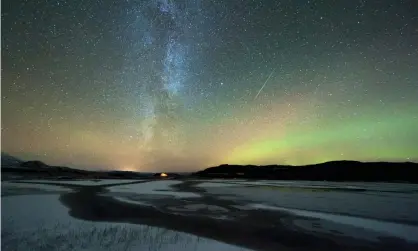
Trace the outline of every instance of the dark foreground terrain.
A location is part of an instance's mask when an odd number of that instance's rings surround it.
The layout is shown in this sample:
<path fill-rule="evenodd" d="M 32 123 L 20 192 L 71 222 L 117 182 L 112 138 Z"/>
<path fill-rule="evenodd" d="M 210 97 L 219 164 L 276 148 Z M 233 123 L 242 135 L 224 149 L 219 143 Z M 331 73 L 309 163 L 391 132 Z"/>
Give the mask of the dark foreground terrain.
<path fill-rule="evenodd" d="M 32 181 L 31 185 L 45 185 L 69 188 L 73 192 L 61 193 L 60 202 L 69 209 L 68 213 L 74 218 L 96 222 L 106 222 L 129 223 L 159 227 L 189 233 L 254 250 L 266 251 L 291 250 L 418 250 L 418 243 L 414 243 L 415 236 L 408 236 L 408 240 L 390 234 L 386 234 L 319 219 L 313 216 L 299 214 L 284 210 L 270 210 L 271 205 L 280 205 L 280 201 L 286 200 L 284 195 L 305 196 L 305 200 L 313 197 L 319 204 L 324 197 L 331 205 L 321 211 L 333 210 L 339 215 L 344 209 L 330 199 L 334 196 L 346 196 L 346 202 L 355 201 L 364 197 L 372 203 L 374 199 L 380 203 L 390 203 L 390 201 L 380 199 L 381 196 L 397 196 L 406 198 L 397 201 L 398 206 L 409 206 L 411 210 L 397 211 L 396 207 L 379 214 L 380 205 L 373 207 L 361 205 L 373 222 L 384 220 L 395 227 L 403 227 L 405 231 L 418 230 L 418 218 L 412 215 L 418 207 L 417 199 L 418 186 L 390 186 L 385 191 L 384 186 L 364 187 L 342 187 L 315 185 L 306 190 L 307 185 L 285 185 L 273 186 L 273 190 L 264 182 L 261 187 L 243 182 L 243 187 L 232 181 L 211 182 L 195 181 L 151 181 L 150 180 L 98 185 L 85 185 L 57 182 Z M 165 188 L 157 188 L 149 192 L 146 187 L 165 182 L 170 185 Z M 356 210 L 350 210 L 353 219 L 362 214 L 361 209 L 356 216 Z M 121 197 L 127 198 L 131 202 L 121 201 Z M 287 199 L 290 206 L 295 206 L 291 200 Z M 282 198 L 275 202 L 274 195 Z M 1 194 L 7 198 L 15 195 Z M 13 184 L 28 185 L 26 182 Z M 402 215 L 409 215 L 409 218 L 402 218 Z M 251 207 L 255 203 L 262 206 Z M 351 215 L 347 212 L 346 217 Z"/>

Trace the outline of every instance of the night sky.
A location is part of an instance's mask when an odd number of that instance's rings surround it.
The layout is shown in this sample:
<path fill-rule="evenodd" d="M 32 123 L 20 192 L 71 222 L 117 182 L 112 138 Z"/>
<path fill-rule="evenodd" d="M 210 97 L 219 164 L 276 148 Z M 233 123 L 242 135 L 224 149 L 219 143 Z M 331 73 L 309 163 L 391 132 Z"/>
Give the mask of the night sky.
<path fill-rule="evenodd" d="M 52 1 L 30 0 L 2 0 L 2 151 L 24 159 L 38 159 L 50 164 L 82 168 L 150 171 L 163 170 L 196 170 L 221 163 L 240 164 L 305 164 L 344 159 L 367 161 L 418 161 L 418 2 L 414 0 L 336 1 L 271 0 L 243 1 L 156 0 L 148 1 L 62 0 Z"/>

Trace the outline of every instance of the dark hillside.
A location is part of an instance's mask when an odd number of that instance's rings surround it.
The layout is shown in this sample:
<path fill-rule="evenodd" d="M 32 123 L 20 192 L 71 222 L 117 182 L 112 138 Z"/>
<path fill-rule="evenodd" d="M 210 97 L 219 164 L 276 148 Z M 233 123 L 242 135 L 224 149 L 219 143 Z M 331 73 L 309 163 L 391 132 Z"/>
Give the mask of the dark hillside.
<path fill-rule="evenodd" d="M 222 165 L 208 168 L 204 170 L 195 173 L 194 176 L 205 178 L 234 178 L 257 179 L 301 180 L 316 180 L 339 181 L 388 181 L 409 182 L 418 183 L 418 164 L 409 162 L 401 163 L 377 162 L 338 161 L 333 161 L 324 163 L 304 166 L 293 166 L 271 165 L 266 166 L 244 165 Z"/>

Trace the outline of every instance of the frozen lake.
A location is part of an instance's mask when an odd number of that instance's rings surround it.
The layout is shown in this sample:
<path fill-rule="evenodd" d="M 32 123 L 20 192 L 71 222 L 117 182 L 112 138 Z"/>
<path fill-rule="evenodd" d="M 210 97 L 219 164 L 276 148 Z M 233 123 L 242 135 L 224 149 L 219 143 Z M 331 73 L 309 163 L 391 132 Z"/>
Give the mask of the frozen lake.
<path fill-rule="evenodd" d="M 209 193 L 224 196 L 232 196 L 236 200 L 259 203 L 273 206 L 340 214 L 379 219 L 387 221 L 400 222 L 409 222 L 412 224 L 418 224 L 418 185 L 412 184 L 372 183 L 361 183 L 355 182 L 349 183 L 327 182 L 293 181 L 280 182 L 268 181 L 249 182 L 243 181 L 236 181 L 226 182 L 219 181 L 215 182 L 205 182 L 199 185 Z"/>
<path fill-rule="evenodd" d="M 2 234 L 2 248 L 17 250 L 134 250 L 168 250 L 179 248 L 183 250 L 275 250 L 283 248 L 310 250 L 327 247 L 337 250 L 353 249 L 358 250 L 394 250 L 415 250 L 418 246 L 418 185 L 385 183 L 281 181 L 209 180 L 149 180 L 51 181 L 35 180 L 18 182 L 2 182 L 2 219 L 3 223 Z M 72 237 L 60 242 L 55 241 L 69 233 Z"/>

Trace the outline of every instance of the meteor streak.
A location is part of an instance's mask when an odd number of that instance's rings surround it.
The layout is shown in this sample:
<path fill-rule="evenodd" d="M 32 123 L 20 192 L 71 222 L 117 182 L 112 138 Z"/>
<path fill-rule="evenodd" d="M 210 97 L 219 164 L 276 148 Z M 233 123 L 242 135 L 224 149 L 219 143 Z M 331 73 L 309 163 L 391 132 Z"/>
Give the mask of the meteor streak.
<path fill-rule="evenodd" d="M 275 68 L 274 68 L 266 80 L 262 86 L 259 90 L 255 97 L 254 96 L 254 100 L 257 99 L 257 98 L 267 83 L 269 79 L 270 79 L 273 74 L 275 70 Z"/>

